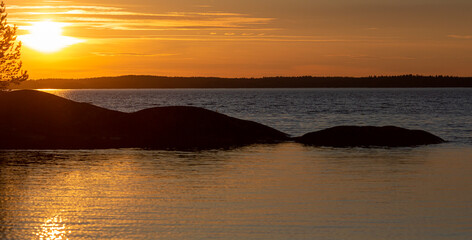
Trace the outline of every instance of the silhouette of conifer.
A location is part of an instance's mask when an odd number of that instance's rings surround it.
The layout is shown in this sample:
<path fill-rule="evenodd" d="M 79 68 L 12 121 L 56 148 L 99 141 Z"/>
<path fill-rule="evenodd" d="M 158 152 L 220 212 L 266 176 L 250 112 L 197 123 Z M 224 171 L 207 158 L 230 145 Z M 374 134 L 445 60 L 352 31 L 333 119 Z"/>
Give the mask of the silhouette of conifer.
<path fill-rule="evenodd" d="M 18 84 L 28 79 L 27 71 L 22 71 L 22 62 L 20 61 L 21 53 L 21 42 L 18 43 L 16 33 L 17 27 L 8 25 L 7 21 L 7 17 L 6 8 L 3 0 L 0 4 L 0 90 L 4 90 L 8 88 L 11 84 Z"/>

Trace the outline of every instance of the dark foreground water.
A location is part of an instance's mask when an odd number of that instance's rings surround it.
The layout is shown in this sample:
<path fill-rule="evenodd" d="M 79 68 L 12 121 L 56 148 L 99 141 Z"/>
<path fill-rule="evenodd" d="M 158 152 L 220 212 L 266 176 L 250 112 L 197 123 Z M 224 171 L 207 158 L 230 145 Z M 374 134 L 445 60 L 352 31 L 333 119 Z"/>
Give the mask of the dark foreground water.
<path fill-rule="evenodd" d="M 355 89 L 314 90 L 90 90 L 52 91 L 56 94 L 76 100 L 124 111 L 134 111 L 152 106 L 179 105 L 201 106 L 233 116 L 257 121 L 294 135 L 342 124 L 373 125 L 394 125 L 428 130 L 452 142 L 415 148 L 351 148 L 343 149 L 307 147 L 293 142 L 274 145 L 256 145 L 229 150 L 216 150 L 196 152 L 150 151 L 131 149 L 55 151 L 0 151 L 0 239 L 360 239 L 472 239 L 472 90 L 464 89 L 401 89 L 395 90 Z"/>

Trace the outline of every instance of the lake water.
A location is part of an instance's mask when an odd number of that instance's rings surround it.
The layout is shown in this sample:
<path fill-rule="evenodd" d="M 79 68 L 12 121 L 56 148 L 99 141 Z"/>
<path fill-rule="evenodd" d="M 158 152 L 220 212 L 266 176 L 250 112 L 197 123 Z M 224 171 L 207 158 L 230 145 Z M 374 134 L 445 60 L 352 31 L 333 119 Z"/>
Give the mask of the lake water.
<path fill-rule="evenodd" d="M 427 130 L 451 142 L 414 148 L 328 148 L 309 147 L 291 142 L 273 145 L 256 145 L 228 150 L 214 150 L 194 152 L 154 151 L 135 149 L 87 150 L 0 151 L 0 239 L 360 239 L 472 239 L 472 89 L 230 89 L 224 90 L 49 90 L 49 92 L 75 100 L 127 112 L 155 106 L 182 105 L 200 106 L 236 117 L 257 121 L 293 135 L 298 135 L 336 125 L 393 125 Z"/>

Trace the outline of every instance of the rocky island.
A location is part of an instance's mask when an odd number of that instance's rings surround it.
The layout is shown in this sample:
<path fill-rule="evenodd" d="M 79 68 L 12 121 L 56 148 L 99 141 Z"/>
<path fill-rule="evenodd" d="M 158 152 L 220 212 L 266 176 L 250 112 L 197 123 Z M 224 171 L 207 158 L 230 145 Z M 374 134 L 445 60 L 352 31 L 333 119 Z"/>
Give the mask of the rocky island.
<path fill-rule="evenodd" d="M 432 134 L 422 130 L 413 130 L 392 126 L 374 127 L 376 126 L 338 126 L 306 134 L 300 137 L 293 138 L 295 141 L 301 143 L 309 145 L 318 146 L 343 147 L 369 147 L 373 146 L 390 147 L 407 147 L 432 144 L 437 144 L 445 142 L 444 140 Z"/>
<path fill-rule="evenodd" d="M 300 137 L 291 138 L 286 134 L 270 127 L 251 121 L 243 120 L 231 117 L 212 111 L 196 107 L 178 106 L 149 108 L 137 112 L 127 113 L 106 109 L 89 104 L 76 102 L 47 93 L 33 90 L 20 90 L 8 92 L 0 92 L 0 149 L 94 149 L 117 148 L 174 149 L 195 149 L 224 148 L 259 143 L 275 143 L 287 141 L 293 141 L 309 145 L 339 147 L 357 147 L 384 146 L 389 147 L 412 146 L 442 143 L 444 140 L 432 134 L 419 130 L 410 130 L 393 126 L 379 127 L 340 126 L 306 134 Z"/>
<path fill-rule="evenodd" d="M 88 149 L 121 148 L 183 149 L 204 148 L 218 148 L 258 143 L 271 143 L 289 140 L 288 136 L 282 132 L 255 122 L 242 120 L 201 108 L 193 107 L 156 107 L 132 113 L 127 113 L 110 110 L 85 103 L 76 102 L 43 92 L 30 90 L 22 90 L 9 92 L 0 92 L 0 131 L 2 135 L 0 141 L 0 149 Z"/>

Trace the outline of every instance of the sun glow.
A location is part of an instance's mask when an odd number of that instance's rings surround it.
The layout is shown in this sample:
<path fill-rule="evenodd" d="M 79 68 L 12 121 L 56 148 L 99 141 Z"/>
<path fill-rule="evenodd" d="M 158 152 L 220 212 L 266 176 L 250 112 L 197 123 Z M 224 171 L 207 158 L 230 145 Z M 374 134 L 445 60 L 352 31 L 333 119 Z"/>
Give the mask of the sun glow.
<path fill-rule="evenodd" d="M 31 26 L 23 27 L 23 29 L 30 31 L 30 34 L 21 36 L 18 38 L 28 47 L 43 53 L 51 53 L 56 52 L 62 49 L 71 45 L 79 43 L 84 42 L 83 40 L 72 37 L 64 36 L 62 34 L 62 28 L 69 25 L 68 24 L 55 22 L 51 21 L 44 21 L 40 22 L 34 22 Z"/>

